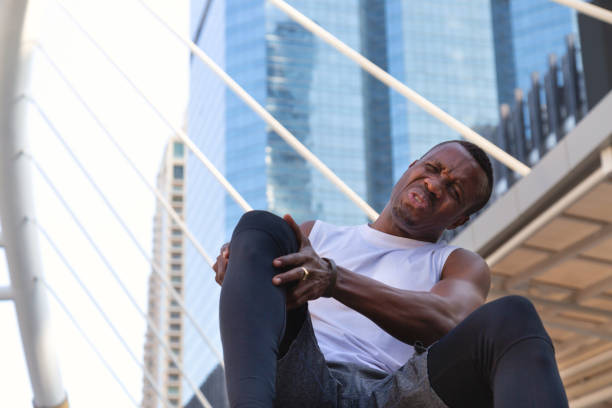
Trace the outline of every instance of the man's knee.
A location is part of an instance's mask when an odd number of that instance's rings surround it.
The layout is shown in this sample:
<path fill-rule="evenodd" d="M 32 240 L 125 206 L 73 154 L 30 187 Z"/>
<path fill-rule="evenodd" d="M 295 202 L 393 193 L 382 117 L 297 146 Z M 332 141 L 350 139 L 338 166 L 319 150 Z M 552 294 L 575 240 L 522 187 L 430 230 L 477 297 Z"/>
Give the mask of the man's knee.
<path fill-rule="evenodd" d="M 548 335 L 545 330 L 540 318 L 532 302 L 527 298 L 514 295 L 501 298 L 486 304 L 480 308 L 482 323 L 487 327 L 482 327 L 498 337 L 508 339 L 516 339 L 529 336 L 542 337 L 550 342 Z"/>
<path fill-rule="evenodd" d="M 237 234 L 250 230 L 255 230 L 263 232 L 276 242 L 282 253 L 290 253 L 298 251 L 297 239 L 294 232 L 285 220 L 267 211 L 257 210 L 253 210 L 244 213 L 235 228 L 232 237 L 233 242 Z"/>

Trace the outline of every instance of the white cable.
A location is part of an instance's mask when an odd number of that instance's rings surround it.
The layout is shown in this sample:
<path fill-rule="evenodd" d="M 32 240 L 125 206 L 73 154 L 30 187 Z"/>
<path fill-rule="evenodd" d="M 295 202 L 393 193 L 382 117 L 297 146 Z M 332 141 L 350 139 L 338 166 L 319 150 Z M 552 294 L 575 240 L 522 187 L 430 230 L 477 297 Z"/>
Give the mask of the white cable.
<path fill-rule="evenodd" d="M 164 275 L 159 266 L 150 258 L 145 250 L 140 244 L 135 235 L 107 198 L 93 178 L 80 161 L 57 129 L 37 102 L 30 98 L 25 98 L 34 105 L 45 122 L 52 132 L 57 138 L 103 201 L 104 203 L 136 246 L 141 254 L 151 266 L 154 272 L 164 285 L 170 294 L 172 298 L 176 301 L 207 345 L 217 358 L 221 366 L 224 367 L 223 357 L 189 311 L 180 296 L 176 291 L 173 286 Z"/>
<path fill-rule="evenodd" d="M 37 278 L 45 287 L 55 300 L 84 339 L 102 363 L 132 402 L 135 407 L 139 407 L 138 403 L 129 392 L 126 386 L 113 369 L 95 345 L 86 334 L 75 318 L 52 287 L 43 279 Z"/>
<path fill-rule="evenodd" d="M 602 7 L 594 5 L 584 1 L 574 0 L 550 0 L 552 1 L 576 10 L 576 11 L 612 25 L 612 11 L 605 9 Z"/>
<path fill-rule="evenodd" d="M 184 222 L 164 197 L 159 190 L 150 183 L 119 144 L 94 111 L 78 91 L 51 57 L 41 45 L 35 43 L 35 47 L 38 49 L 58 75 L 79 101 L 113 145 L 136 173 L 141 180 L 154 195 L 160 204 L 161 204 L 172 219 L 180 228 L 200 254 L 211 267 L 215 263 L 192 233 Z M 27 98 L 33 103 L 37 105 L 31 98 Z"/>
<path fill-rule="evenodd" d="M 172 130 L 212 174 L 228 193 L 244 211 L 251 211 L 252 207 L 248 203 L 237 191 L 214 165 L 193 142 L 182 129 L 174 125 L 151 100 L 136 84 L 93 37 L 78 21 L 74 15 L 66 8 L 60 0 L 55 0 L 58 5 L 69 18 L 72 22 L 94 46 L 121 75 L 154 112 L 166 126 Z"/>
<path fill-rule="evenodd" d="M 142 0 L 137 0 L 145 9 L 182 42 L 204 63 L 240 98 L 301 156 L 315 167 L 319 171 L 335 186 L 360 208 L 372 221 L 378 217 L 378 213 L 371 207 L 316 156 L 309 150 L 290 132 L 220 67 L 200 48 L 188 38 L 180 33 L 171 26 L 158 14 L 153 10 Z"/>
<path fill-rule="evenodd" d="M 152 386 L 155 392 L 163 404 L 168 407 L 169 403 L 163 395 L 161 391 L 157 386 L 151 375 L 143 364 L 133 352 L 126 341 L 90 291 L 78 275 L 62 252 L 43 227 L 35 220 L 28 220 L 34 224 L 72 275 L 86 295 L 111 329 L 128 353 L 138 366 L 142 369 L 145 376 Z M 58 297 L 56 297 L 57 301 L 61 303 Z M 49 289 L 47 283 L 43 281 L 47 287 Z M 75 321 L 73 317 L 70 318 Z"/>
<path fill-rule="evenodd" d="M 170 359 L 177 367 L 182 376 L 194 393 L 196 397 L 205 408 L 212 408 L 209 402 L 199 389 L 185 373 L 182 365 L 174 353 L 166 343 L 159 331 L 155 323 L 140 307 L 106 257 L 89 234 L 74 212 L 61 195 L 44 170 L 33 157 L 26 155 L 32 162 L 45 181 L 52 190 L 58 199 L 104 264 L 111 273 L 114 278 L 139 314 L 146 320 L 149 328 L 153 333 L 164 350 Z"/>
<path fill-rule="evenodd" d="M 267 0 L 283 11 L 299 24 L 355 62 L 368 72 L 387 86 L 392 88 L 452 129 L 461 134 L 464 138 L 480 147 L 492 156 L 511 169 L 524 176 L 530 172 L 530 168 L 497 146 L 414 91 L 353 49 L 282 0 Z"/>

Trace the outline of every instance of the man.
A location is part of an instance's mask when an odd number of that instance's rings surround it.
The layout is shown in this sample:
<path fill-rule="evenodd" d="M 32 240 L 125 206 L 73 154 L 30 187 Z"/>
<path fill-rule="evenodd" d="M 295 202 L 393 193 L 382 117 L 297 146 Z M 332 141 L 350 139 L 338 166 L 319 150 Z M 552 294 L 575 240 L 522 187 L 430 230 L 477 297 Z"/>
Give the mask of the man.
<path fill-rule="evenodd" d="M 451 141 L 435 146 L 419 160 L 413 162 L 394 187 L 388 203 L 374 224 L 354 227 L 337 227 L 319 221 L 307 222 L 298 227 L 289 215 L 283 219 L 262 211 L 246 212 L 236 227 L 230 244 L 223 247 L 214 267 L 217 281 L 221 284 L 220 321 L 229 399 L 232 407 L 491 407 L 566 407 L 568 403 L 556 366 L 552 343 L 530 301 L 514 295 L 483 305 L 490 287 L 490 273 L 484 260 L 470 251 L 437 243 L 442 231 L 462 225 L 489 200 L 492 188 L 491 164 L 482 149 L 465 141 Z"/>

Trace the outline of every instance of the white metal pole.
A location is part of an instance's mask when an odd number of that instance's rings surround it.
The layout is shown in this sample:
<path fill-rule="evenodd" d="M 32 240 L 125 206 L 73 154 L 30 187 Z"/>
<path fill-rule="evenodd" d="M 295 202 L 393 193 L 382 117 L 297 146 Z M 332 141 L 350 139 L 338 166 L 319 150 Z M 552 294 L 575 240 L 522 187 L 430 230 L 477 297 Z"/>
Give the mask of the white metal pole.
<path fill-rule="evenodd" d="M 12 300 L 13 298 L 12 287 L 10 286 L 3 286 L 1 287 L 0 288 L 0 300 Z"/>
<path fill-rule="evenodd" d="M 612 25 L 612 11 L 603 8 L 589 3 L 584 1 L 574 0 L 550 0 L 552 1 L 565 6 L 572 8 L 581 13 Z"/>
<path fill-rule="evenodd" d="M 0 71 L 0 217 L 14 302 L 27 366 L 33 393 L 33 407 L 55 408 L 67 407 L 68 403 L 61 377 L 50 325 L 49 303 L 46 290 L 37 279 L 43 276 L 42 265 L 36 229 L 26 221 L 35 215 L 31 187 L 31 163 L 22 154 L 27 144 L 25 138 L 26 104 L 15 104 L 15 96 L 27 88 L 31 59 L 31 49 L 27 46 L 20 47 L 22 39 L 27 44 L 36 25 L 37 4 L 23 0 L 5 0 L 0 8 L 0 60 L 2 64 Z"/>
<path fill-rule="evenodd" d="M 282 11 L 296 22 L 358 64 L 366 71 L 379 80 L 419 106 L 428 113 L 452 129 L 456 131 L 469 141 L 477 145 L 512 170 L 524 176 L 530 172 L 530 168 L 465 125 L 398 80 L 324 29 L 282 0 L 267 0 Z"/>

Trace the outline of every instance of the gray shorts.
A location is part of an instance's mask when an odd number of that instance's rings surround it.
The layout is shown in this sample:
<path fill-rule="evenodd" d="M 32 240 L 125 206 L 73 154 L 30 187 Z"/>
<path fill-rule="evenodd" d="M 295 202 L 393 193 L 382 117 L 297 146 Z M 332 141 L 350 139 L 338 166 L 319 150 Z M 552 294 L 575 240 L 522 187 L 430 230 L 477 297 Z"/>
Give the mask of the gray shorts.
<path fill-rule="evenodd" d="M 326 362 L 315 337 L 309 313 L 307 318 L 288 351 L 278 362 L 276 385 L 276 407 L 289 408 L 312 407 L 363 408 L 401 407 L 418 408 L 448 408 L 431 387 L 427 372 L 427 351 L 415 355 L 403 366 L 392 374 L 350 364 Z"/>

